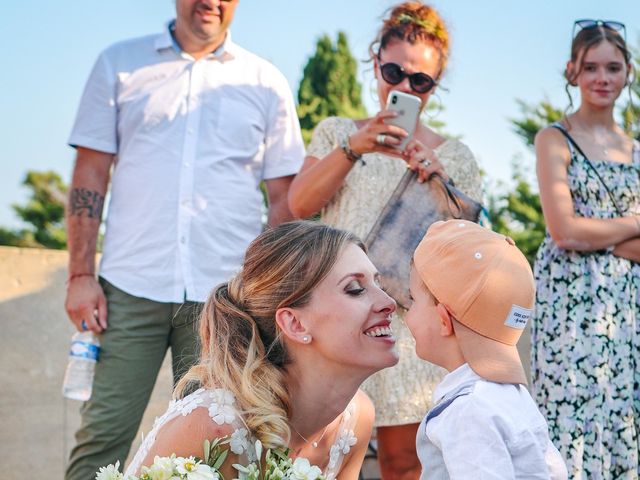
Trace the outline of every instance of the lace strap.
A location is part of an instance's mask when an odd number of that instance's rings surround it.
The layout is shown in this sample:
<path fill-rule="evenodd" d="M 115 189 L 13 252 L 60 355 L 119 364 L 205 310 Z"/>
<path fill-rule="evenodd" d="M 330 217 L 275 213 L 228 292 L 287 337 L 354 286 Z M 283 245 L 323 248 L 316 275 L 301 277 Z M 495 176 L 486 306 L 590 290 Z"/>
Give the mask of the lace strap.
<path fill-rule="evenodd" d="M 172 400 L 164 414 L 156 419 L 151 430 L 143 440 L 139 449 L 125 472 L 125 479 L 129 475 L 135 475 L 142 466 L 143 461 L 151 450 L 158 436 L 166 425 L 180 417 L 186 417 L 198 409 L 207 409 L 209 419 L 217 425 L 229 425 L 232 430 L 230 445 L 230 450 L 239 455 L 243 461 L 251 461 L 256 457 L 252 439 L 241 416 L 237 411 L 234 397 L 230 392 L 220 389 L 207 389 L 201 388 L 181 399 Z"/>
<path fill-rule="evenodd" d="M 326 470 L 324 474 L 326 480 L 334 480 L 338 473 L 345 457 L 350 451 L 353 446 L 358 442 L 354 432 L 358 417 L 358 411 L 355 397 L 349 404 L 343 413 L 336 439 L 329 452 L 329 462 Z"/>

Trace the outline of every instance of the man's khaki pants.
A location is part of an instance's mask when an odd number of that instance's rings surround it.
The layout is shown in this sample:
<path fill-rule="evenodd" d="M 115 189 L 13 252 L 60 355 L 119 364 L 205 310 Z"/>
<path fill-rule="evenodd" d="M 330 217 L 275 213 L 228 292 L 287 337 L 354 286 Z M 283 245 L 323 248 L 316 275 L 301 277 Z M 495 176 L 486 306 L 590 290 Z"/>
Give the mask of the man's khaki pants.
<path fill-rule="evenodd" d="M 101 279 L 107 300 L 108 316 L 108 327 L 100 336 L 101 348 L 100 357 L 96 367 L 92 396 L 81 408 L 82 423 L 76 434 L 76 445 L 71 452 L 65 478 L 69 480 L 93 480 L 99 467 L 119 461 L 122 470 L 146 407 L 167 349 L 171 347 L 174 385 L 197 359 L 197 320 L 202 304 L 191 302 L 181 304 L 157 302 L 129 295 Z"/>

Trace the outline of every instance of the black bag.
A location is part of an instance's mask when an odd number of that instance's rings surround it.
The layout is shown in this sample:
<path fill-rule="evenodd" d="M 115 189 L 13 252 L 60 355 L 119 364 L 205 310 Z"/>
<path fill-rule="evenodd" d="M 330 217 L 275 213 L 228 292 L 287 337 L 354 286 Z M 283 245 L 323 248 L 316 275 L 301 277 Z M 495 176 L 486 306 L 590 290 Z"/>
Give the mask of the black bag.
<path fill-rule="evenodd" d="M 417 246 L 424 236 L 429 226 L 436 221 L 451 219 L 462 219 L 478 222 L 483 206 L 442 179 L 439 175 L 434 175 L 424 183 L 417 182 L 417 172 L 407 170 L 374 224 L 365 241 L 369 257 L 382 276 L 382 285 L 401 307 L 408 308 L 410 304 L 409 287 L 410 261 Z"/>

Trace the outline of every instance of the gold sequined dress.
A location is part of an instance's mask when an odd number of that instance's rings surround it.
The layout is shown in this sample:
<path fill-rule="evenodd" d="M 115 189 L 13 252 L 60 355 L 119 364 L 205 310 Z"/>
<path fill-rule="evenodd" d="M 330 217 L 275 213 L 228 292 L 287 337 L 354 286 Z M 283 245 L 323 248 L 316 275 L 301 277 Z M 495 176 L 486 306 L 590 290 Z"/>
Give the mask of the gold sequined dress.
<path fill-rule="evenodd" d="M 430 406 L 433 391 L 446 372 L 441 368 L 428 363 L 418 358 L 415 353 L 415 342 L 404 322 L 405 310 L 399 308 L 392 321 L 392 325 L 400 358 L 399 363 L 394 367 L 382 370 L 368 379 L 362 387 L 373 400 L 376 411 L 376 426 L 387 426 L 419 423 Z M 326 223 L 352 232 L 364 239 L 401 178 L 406 171 L 406 164 L 400 159 L 377 153 L 364 154 L 365 165 L 361 162 L 357 162 L 347 176 L 341 188 L 321 212 L 321 219 Z M 478 166 L 471 152 L 465 144 L 451 138 L 434 150 L 446 172 L 453 180 L 458 188 L 474 199 L 480 201 L 482 197 L 481 179 Z M 354 120 L 332 116 L 319 123 L 314 131 L 312 139 L 307 149 L 307 155 L 322 159 L 341 143 L 343 139 L 358 130 Z"/>

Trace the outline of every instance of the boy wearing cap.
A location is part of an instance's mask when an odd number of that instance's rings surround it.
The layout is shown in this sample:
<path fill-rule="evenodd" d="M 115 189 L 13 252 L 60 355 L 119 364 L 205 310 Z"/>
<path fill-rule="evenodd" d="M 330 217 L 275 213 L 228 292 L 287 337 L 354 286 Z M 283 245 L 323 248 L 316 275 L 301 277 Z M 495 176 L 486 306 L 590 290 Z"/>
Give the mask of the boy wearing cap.
<path fill-rule="evenodd" d="M 515 346 L 531 314 L 535 294 L 534 279 L 528 262 L 511 239 L 468 221 L 451 220 L 433 224 L 415 251 L 410 283 L 413 302 L 406 317 L 407 324 L 416 340 L 416 352 L 419 357 L 442 367 L 450 372 L 434 391 L 434 407 L 427 413 L 418 430 L 417 449 L 423 468 L 421 479 L 567 479 L 567 471 L 561 456 L 549 439 L 547 425 L 526 388 L 527 380 Z"/>

